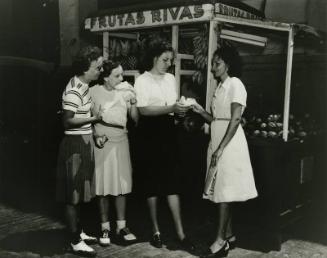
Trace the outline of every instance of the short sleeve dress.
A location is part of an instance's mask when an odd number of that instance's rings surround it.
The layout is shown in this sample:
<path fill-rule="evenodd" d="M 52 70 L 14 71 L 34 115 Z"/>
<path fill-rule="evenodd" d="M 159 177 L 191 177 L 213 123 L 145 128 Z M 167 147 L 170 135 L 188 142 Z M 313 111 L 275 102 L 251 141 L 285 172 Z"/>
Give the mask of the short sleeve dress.
<path fill-rule="evenodd" d="M 242 126 L 239 126 L 235 134 L 225 148 L 220 158 L 217 163 L 217 170 L 216 177 L 209 195 L 203 195 L 203 198 L 208 199 L 215 203 L 226 202 L 234 202 L 245 201 L 256 197 L 257 193 L 247 143 Z M 247 94 L 243 84 L 237 77 L 228 77 L 224 82 L 219 84 L 214 94 L 211 105 L 211 109 L 214 119 L 211 124 L 211 140 L 208 147 L 207 164 L 208 169 L 211 161 L 212 153 L 217 149 L 225 134 L 231 117 L 231 102 L 240 103 L 243 107 L 243 112 L 246 105 Z"/>
<path fill-rule="evenodd" d="M 113 90 L 109 91 L 101 85 L 97 85 L 90 88 L 93 105 L 92 111 L 98 111 L 100 107 L 104 109 L 103 120 L 106 122 L 94 124 L 95 134 L 101 136 L 106 135 L 108 139 L 103 148 L 94 147 L 95 163 L 95 194 L 102 196 L 111 195 L 116 196 L 130 193 L 132 190 L 132 168 L 130 156 L 129 144 L 126 127 L 128 106 L 123 91 Z M 121 128 L 107 126 L 110 125 L 120 126 Z"/>
<path fill-rule="evenodd" d="M 177 168 L 179 161 L 177 147 L 177 128 L 176 128 L 173 114 L 166 114 L 155 116 L 141 116 L 139 120 L 137 138 L 139 151 L 138 152 L 138 157 L 140 177 L 139 182 L 142 184 L 141 191 L 146 197 L 159 196 L 165 196 L 179 193 L 181 187 L 180 174 Z M 175 77 L 171 74 L 167 73 L 163 75 L 154 75 L 148 72 L 145 72 L 137 78 L 134 85 L 136 92 L 138 107 L 173 105 L 177 99 L 177 94 Z"/>

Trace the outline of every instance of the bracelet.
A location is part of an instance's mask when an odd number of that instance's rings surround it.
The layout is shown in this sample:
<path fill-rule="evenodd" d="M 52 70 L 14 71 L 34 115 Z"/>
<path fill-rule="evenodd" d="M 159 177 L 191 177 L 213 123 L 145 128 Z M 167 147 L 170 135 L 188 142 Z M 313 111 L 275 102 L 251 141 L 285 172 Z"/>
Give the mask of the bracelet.
<path fill-rule="evenodd" d="M 137 100 L 135 98 L 130 100 L 130 104 L 133 105 L 137 103 Z"/>

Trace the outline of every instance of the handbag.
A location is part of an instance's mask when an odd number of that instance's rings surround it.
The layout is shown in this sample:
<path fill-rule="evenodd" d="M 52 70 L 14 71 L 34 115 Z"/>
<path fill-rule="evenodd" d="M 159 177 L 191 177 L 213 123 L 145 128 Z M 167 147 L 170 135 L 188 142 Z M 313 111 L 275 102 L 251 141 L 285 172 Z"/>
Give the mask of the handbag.
<path fill-rule="evenodd" d="M 216 166 L 211 166 L 210 164 L 208 171 L 205 181 L 204 191 L 204 195 L 212 195 L 214 190 L 214 187 L 218 170 L 218 164 L 214 165 Z"/>

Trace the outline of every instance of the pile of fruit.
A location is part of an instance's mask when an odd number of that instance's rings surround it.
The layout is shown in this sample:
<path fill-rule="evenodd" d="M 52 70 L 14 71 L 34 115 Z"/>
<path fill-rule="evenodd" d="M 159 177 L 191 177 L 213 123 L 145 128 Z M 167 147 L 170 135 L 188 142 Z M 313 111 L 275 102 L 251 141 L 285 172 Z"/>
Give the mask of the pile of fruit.
<path fill-rule="evenodd" d="M 243 118 L 242 125 L 246 134 L 250 137 L 254 137 L 276 139 L 281 139 L 283 134 L 283 120 L 281 114 L 271 114 L 269 115 L 260 117 L 254 116 L 249 117 L 251 118 Z M 290 113 L 289 122 L 289 130 L 288 139 L 301 140 L 309 136 L 316 136 L 319 132 L 317 124 L 313 118 L 308 113 L 303 116 L 296 117 Z"/>

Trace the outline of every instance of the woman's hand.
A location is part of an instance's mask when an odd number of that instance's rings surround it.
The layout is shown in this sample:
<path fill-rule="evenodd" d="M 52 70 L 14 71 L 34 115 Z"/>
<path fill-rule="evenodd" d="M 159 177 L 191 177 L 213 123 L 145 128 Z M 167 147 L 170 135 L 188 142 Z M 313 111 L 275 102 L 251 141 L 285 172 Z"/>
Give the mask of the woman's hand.
<path fill-rule="evenodd" d="M 95 139 L 95 145 L 99 148 L 103 148 L 105 143 L 109 140 L 108 139 L 107 136 L 103 135 L 104 136 L 96 136 Z"/>
<path fill-rule="evenodd" d="M 179 116 L 180 117 L 184 117 L 186 113 L 190 108 L 189 106 L 185 106 L 178 102 L 176 102 L 173 106 L 173 112 Z"/>
<path fill-rule="evenodd" d="M 211 159 L 210 167 L 211 166 L 216 166 L 217 164 L 217 162 L 221 156 L 223 152 L 223 149 L 222 148 L 218 148 L 217 150 L 213 152 Z"/>
<path fill-rule="evenodd" d="M 196 113 L 200 113 L 199 114 L 205 111 L 204 109 L 200 104 L 196 103 L 191 106 L 192 110 Z"/>

